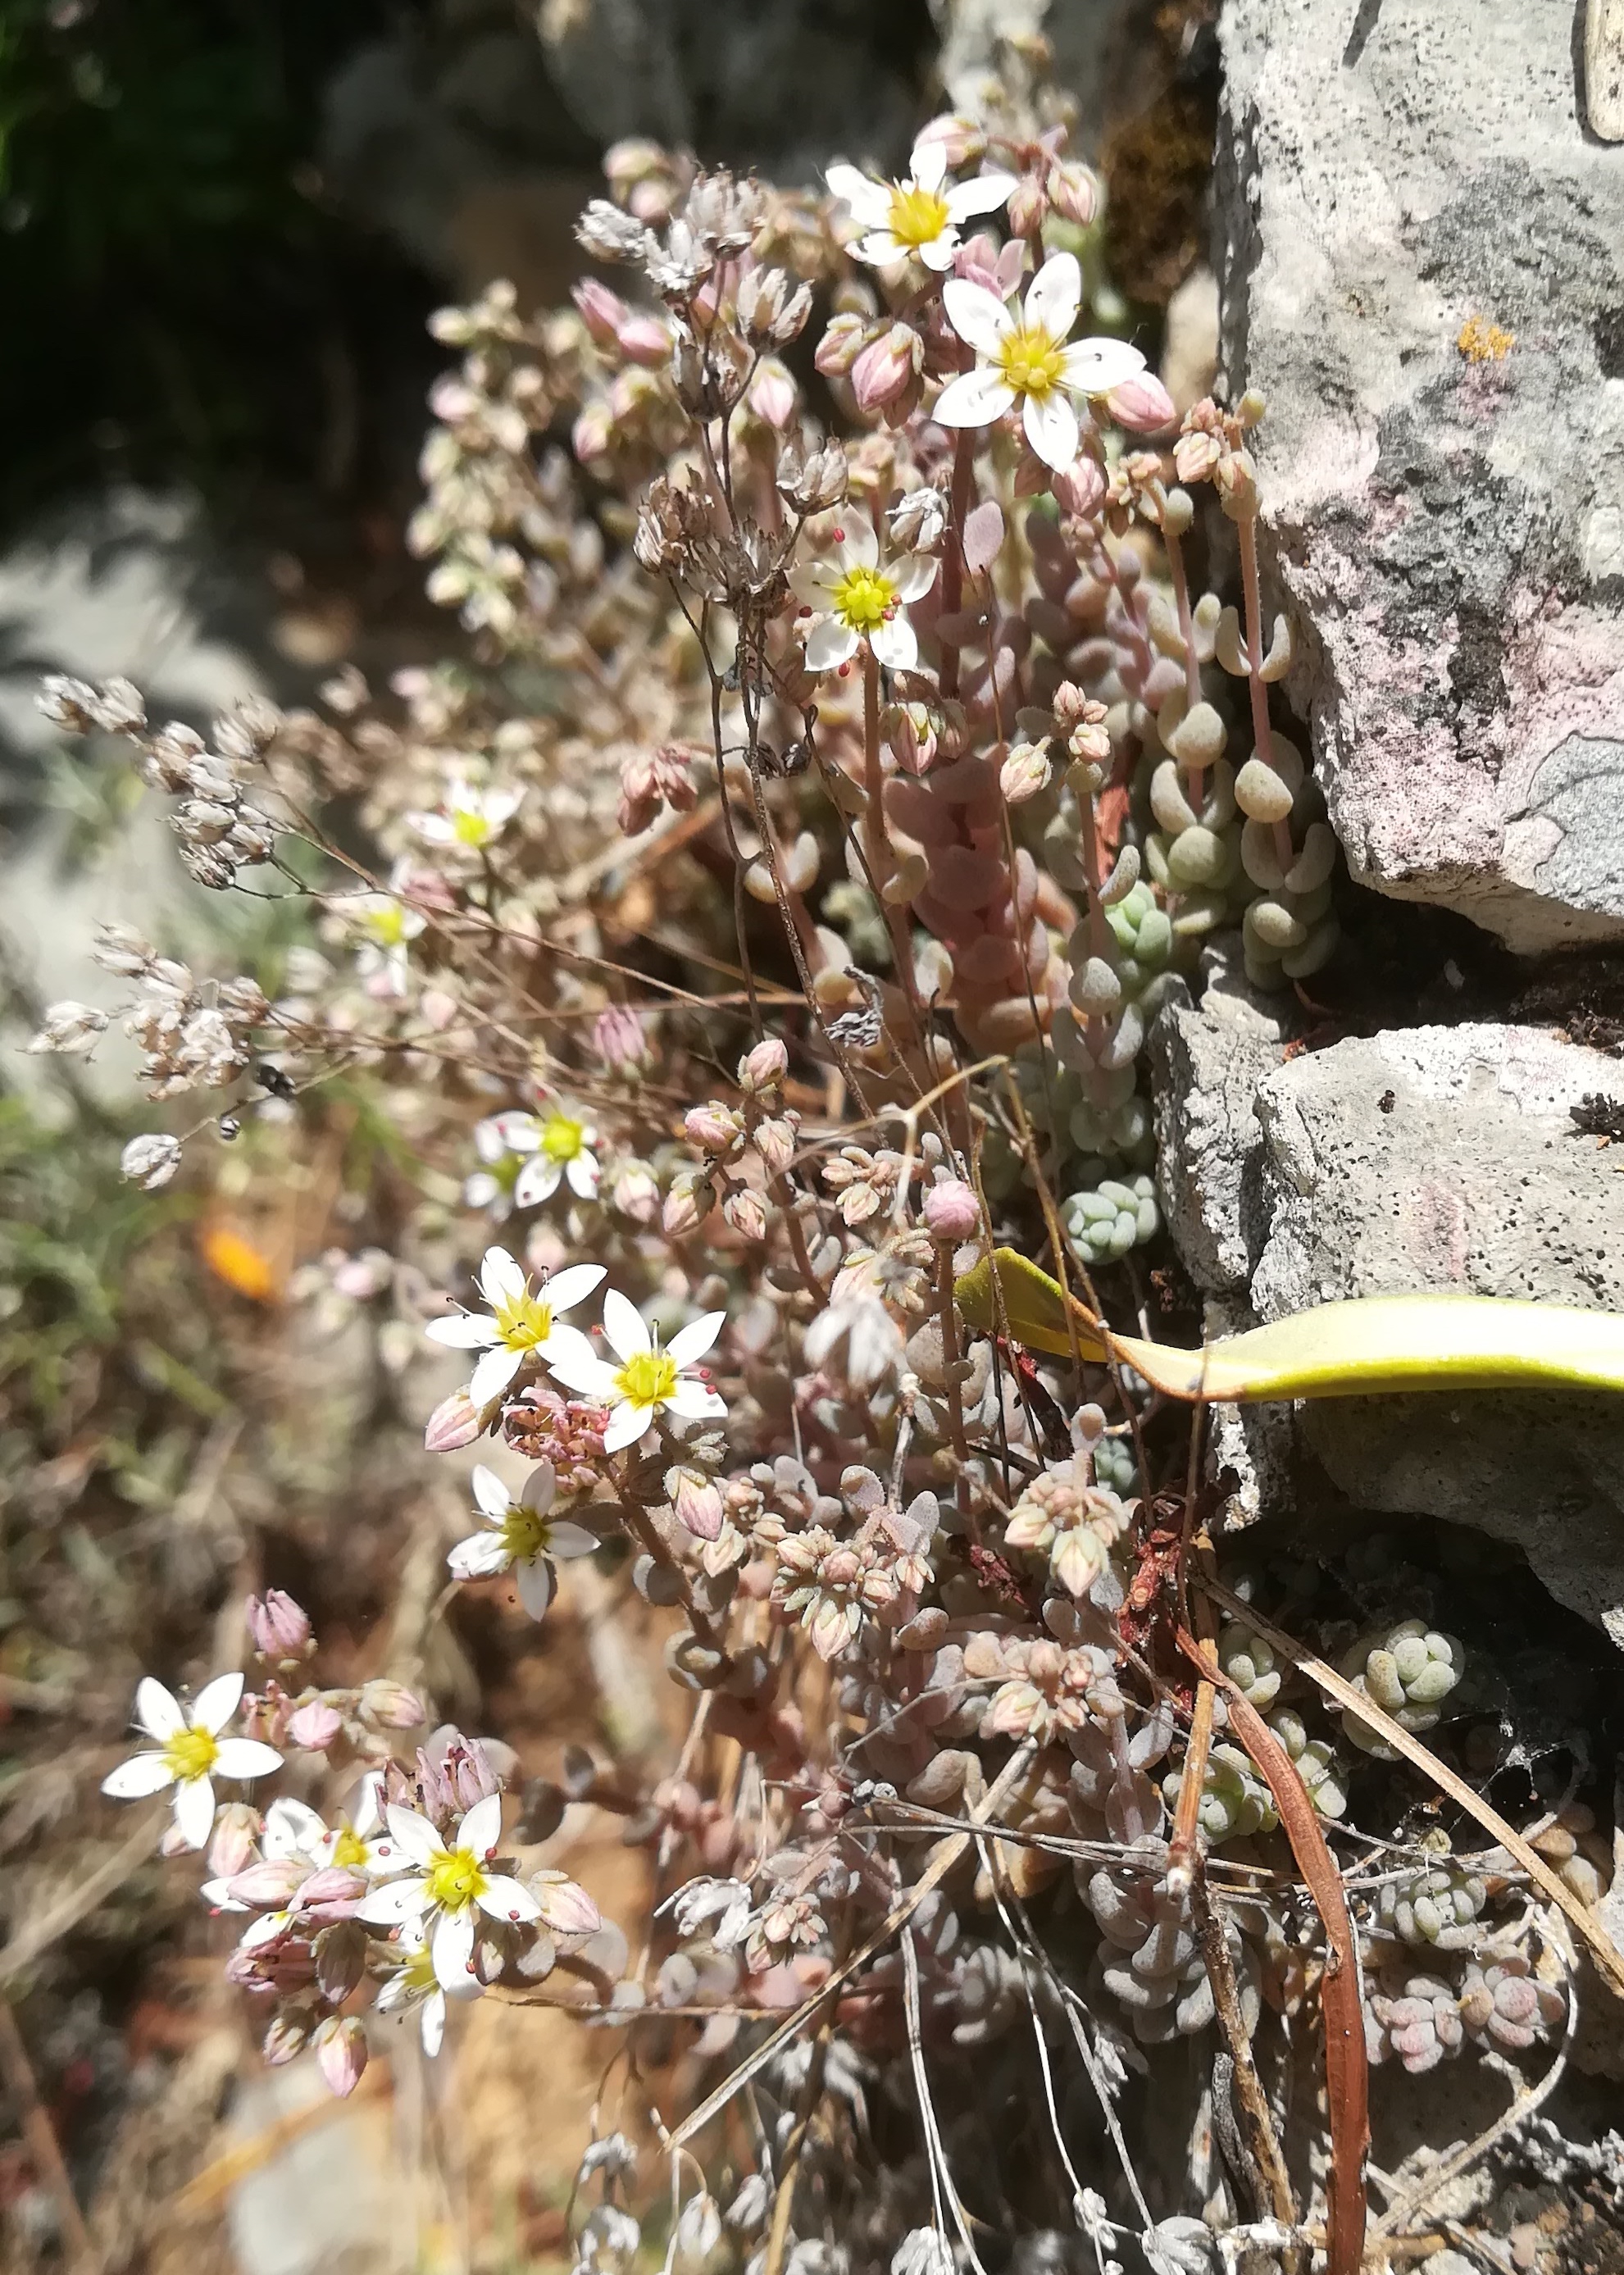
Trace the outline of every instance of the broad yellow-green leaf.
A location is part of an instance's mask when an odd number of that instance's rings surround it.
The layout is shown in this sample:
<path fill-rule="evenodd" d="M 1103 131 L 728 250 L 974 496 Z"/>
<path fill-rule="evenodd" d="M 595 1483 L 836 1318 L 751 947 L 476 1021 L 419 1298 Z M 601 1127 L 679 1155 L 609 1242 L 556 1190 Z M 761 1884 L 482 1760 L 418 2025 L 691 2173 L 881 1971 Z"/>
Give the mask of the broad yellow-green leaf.
<path fill-rule="evenodd" d="M 1500 1387 L 1624 1390 L 1624 1316 L 1534 1303 L 1441 1294 L 1374 1297 L 1333 1303 L 1190 1352 L 1113 1332 L 1024 1256 L 1005 1247 L 956 1282 L 960 1309 L 970 1324 L 991 1333 L 1006 1324 L 1013 1339 L 1031 1349 L 1067 1357 L 1074 1348 L 1066 1317 L 1069 1306 L 1078 1355 L 1099 1363 L 1110 1352 L 1173 1398 L 1250 1402 L 1439 1388 Z M 993 1288 L 994 1263 L 1002 1317 Z"/>

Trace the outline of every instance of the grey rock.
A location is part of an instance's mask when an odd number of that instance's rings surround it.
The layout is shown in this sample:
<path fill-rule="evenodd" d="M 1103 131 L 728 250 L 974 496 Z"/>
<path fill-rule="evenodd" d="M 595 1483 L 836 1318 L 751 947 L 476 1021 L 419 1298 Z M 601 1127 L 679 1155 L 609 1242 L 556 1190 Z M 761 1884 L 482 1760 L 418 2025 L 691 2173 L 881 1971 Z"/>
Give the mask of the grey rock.
<path fill-rule="evenodd" d="M 1211 1296 L 1233 1296 L 1247 1289 L 1264 1228 L 1258 1189 L 1264 1140 L 1253 1107 L 1259 1086 L 1282 1063 L 1280 1021 L 1260 999 L 1211 983 L 1200 1007 L 1170 1004 L 1152 1027 L 1150 1047 L 1158 1144 L 1157 1177 L 1159 1203 L 1186 1268 L 1200 1290 Z"/>
<path fill-rule="evenodd" d="M 1263 1144 L 1259 1194 L 1269 1221 L 1250 1285 L 1254 1312 L 1268 1321 L 1338 1298 L 1438 1289 L 1624 1311 L 1624 1164 L 1574 1130 L 1567 1108 L 1589 1092 L 1624 1093 L 1619 1062 L 1537 1029 L 1475 1024 L 1394 1031 L 1301 1056 L 1265 1079 L 1256 1097 Z M 1302 1445 L 1356 1508 L 1448 1518 L 1520 1544 L 1555 1599 L 1605 1627 L 1624 1647 L 1624 1401 L 1598 1395 L 1454 1393 L 1305 1402 L 1297 1417 Z"/>
<path fill-rule="evenodd" d="M 1258 387 L 1270 405 L 1258 439 L 1269 567 L 1304 633 L 1288 692 L 1310 721 L 1331 817 L 1356 875 L 1382 891 L 1459 909 L 1522 951 L 1624 934 L 1624 166 L 1585 129 L 1575 75 L 1574 0 L 1394 0 L 1356 11 L 1343 0 L 1229 0 L 1220 22 L 1225 77 L 1218 155 L 1224 367 L 1229 388 Z"/>

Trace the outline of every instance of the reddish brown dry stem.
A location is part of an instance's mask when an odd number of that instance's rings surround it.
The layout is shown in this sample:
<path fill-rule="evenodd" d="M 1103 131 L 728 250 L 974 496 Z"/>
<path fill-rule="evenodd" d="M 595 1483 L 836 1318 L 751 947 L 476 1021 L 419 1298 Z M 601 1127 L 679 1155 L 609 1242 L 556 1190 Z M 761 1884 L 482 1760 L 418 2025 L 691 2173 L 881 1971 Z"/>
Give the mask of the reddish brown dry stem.
<path fill-rule="evenodd" d="M 1327 2275 L 1359 2275 L 1368 2212 L 1363 2167 L 1369 2147 L 1368 2071 L 1356 1946 L 1341 1877 L 1318 1825 L 1311 1799 L 1284 1749 L 1236 1685 L 1219 1669 L 1213 1647 L 1198 1645 L 1185 1628 L 1179 1629 L 1179 1645 L 1200 1673 L 1226 1694 L 1231 1727 L 1270 1787 L 1281 1823 L 1326 1930 L 1328 1952 L 1320 1983 L 1332 2159 L 1327 2182 Z"/>

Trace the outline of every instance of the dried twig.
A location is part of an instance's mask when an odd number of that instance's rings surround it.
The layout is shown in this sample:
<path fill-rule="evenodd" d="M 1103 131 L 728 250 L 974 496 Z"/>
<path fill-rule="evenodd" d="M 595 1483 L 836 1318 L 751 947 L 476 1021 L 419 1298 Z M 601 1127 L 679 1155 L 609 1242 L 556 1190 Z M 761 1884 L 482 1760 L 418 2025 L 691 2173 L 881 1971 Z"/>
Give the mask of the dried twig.
<path fill-rule="evenodd" d="M 9 2000 L 0 1997 L 0 2073 L 19 2106 L 23 2138 L 38 2178 L 56 2202 L 66 2256 L 71 2266 L 87 2271 L 95 2264 L 94 2254 L 56 2134 L 40 2098 L 33 2069 Z"/>
<path fill-rule="evenodd" d="M 154 1854 L 169 1811 L 156 1810 L 145 1812 L 122 1844 L 110 1850 L 99 1865 L 73 1885 L 59 1901 L 14 1938 L 0 1955 L 0 1992 L 17 1981 L 51 1945 L 72 1931 Z"/>

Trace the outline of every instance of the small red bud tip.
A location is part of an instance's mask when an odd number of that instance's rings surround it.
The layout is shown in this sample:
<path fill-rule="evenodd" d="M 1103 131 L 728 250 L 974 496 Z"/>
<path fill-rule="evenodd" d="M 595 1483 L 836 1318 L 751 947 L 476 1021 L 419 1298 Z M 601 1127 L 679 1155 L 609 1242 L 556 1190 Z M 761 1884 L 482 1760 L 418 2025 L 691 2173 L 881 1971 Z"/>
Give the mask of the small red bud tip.
<path fill-rule="evenodd" d="M 850 676 L 850 662 L 843 662 L 838 668 L 838 676 L 843 678 Z"/>
<path fill-rule="evenodd" d="M 519 1911 L 515 1908 L 510 1910 L 508 1916 L 510 1921 L 515 1923 L 518 1922 L 520 1916 Z"/>
<path fill-rule="evenodd" d="M 474 1961 L 471 1958 L 465 1964 L 465 1971 L 472 1975 L 477 1972 Z"/>
<path fill-rule="evenodd" d="M 836 527 L 833 533 L 834 540 L 837 543 L 842 543 L 845 541 L 846 533 L 843 528 Z"/>
<path fill-rule="evenodd" d="M 802 619 L 809 618 L 813 615 L 813 611 L 810 604 L 804 604 L 797 611 L 798 617 Z"/>

